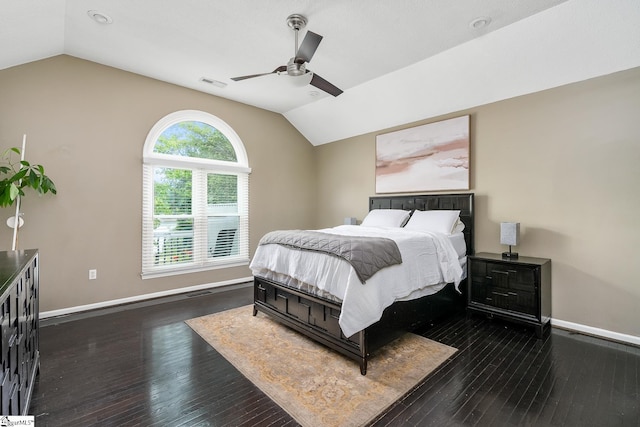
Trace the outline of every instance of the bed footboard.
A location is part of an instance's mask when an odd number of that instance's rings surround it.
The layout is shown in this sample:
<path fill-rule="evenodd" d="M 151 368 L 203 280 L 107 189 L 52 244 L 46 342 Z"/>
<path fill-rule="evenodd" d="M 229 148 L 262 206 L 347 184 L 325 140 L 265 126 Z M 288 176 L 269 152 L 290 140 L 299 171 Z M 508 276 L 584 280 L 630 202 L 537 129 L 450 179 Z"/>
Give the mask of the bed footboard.
<path fill-rule="evenodd" d="M 254 316 L 260 311 L 320 343 L 358 362 L 362 376 L 366 374 L 368 358 L 375 351 L 408 331 L 414 331 L 424 327 L 445 315 L 449 315 L 458 310 L 464 310 L 465 298 L 456 291 L 451 284 L 436 294 L 415 300 L 396 302 L 385 310 L 380 321 L 357 333 L 350 337 L 344 335 L 338 323 L 341 309 L 338 303 L 308 294 L 271 280 L 255 276 L 254 281 Z"/>
<path fill-rule="evenodd" d="M 357 333 L 350 337 L 346 337 L 342 332 L 338 322 L 340 314 L 341 306 L 334 302 L 307 294 L 267 279 L 259 277 L 254 277 L 254 315 L 259 311 L 269 315 L 273 318 L 305 335 L 350 358 L 359 362 L 361 373 L 366 374 L 369 352 L 366 340 L 366 330 Z"/>

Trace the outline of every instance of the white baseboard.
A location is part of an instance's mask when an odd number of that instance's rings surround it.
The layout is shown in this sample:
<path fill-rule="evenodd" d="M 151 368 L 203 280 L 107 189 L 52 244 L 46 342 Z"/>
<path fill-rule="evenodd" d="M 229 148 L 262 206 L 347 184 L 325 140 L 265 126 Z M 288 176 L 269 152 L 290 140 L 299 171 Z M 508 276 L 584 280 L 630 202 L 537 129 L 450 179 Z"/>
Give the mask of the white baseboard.
<path fill-rule="evenodd" d="M 626 334 L 619 333 L 607 330 L 570 322 L 556 319 L 551 319 L 552 326 L 582 333 L 593 336 L 599 337 L 610 340 L 627 343 L 638 346 L 640 346 L 640 337 Z"/>
<path fill-rule="evenodd" d="M 62 316 L 81 312 L 136 302 L 208 289 L 244 283 L 253 281 L 253 277 L 247 277 L 220 282 L 204 284 L 141 295 L 119 299 L 55 310 L 43 312 L 39 315 L 40 319 Z M 638 346 L 640 346 L 640 337 L 616 332 L 552 318 L 551 321 L 552 326 L 585 334 L 615 341 L 627 343 Z"/>
<path fill-rule="evenodd" d="M 214 288 L 249 282 L 253 282 L 253 277 L 246 277 L 219 282 L 174 289 L 131 297 L 72 307 L 61 309 L 41 312 L 38 318 L 43 319 L 71 314 L 129 303 L 138 302 L 151 299 L 187 293 L 201 290 Z"/>

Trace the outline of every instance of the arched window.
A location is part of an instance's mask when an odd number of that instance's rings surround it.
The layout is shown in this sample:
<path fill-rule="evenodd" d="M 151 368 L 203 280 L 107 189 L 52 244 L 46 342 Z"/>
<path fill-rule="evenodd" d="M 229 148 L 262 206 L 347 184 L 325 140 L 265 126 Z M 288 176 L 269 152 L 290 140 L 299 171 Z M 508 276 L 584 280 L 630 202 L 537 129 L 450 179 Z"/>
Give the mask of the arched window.
<path fill-rule="evenodd" d="M 230 126 L 220 119 L 202 111 L 186 110 L 169 114 L 158 122 L 150 131 L 145 142 L 143 156 L 143 213 L 142 242 L 142 277 L 146 278 L 248 264 L 249 259 L 248 236 L 248 187 L 250 170 L 245 149 L 240 139 Z"/>

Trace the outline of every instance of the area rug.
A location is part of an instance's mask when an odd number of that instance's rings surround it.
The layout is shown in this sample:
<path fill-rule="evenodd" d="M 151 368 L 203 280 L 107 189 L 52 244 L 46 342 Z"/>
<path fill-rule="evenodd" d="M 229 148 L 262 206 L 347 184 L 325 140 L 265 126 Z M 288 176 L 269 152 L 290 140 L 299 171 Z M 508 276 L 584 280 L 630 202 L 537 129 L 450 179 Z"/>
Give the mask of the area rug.
<path fill-rule="evenodd" d="M 186 321 L 188 325 L 221 354 L 252 382 L 303 426 L 362 426 L 373 420 L 386 409 L 416 386 L 430 373 L 454 354 L 457 350 L 417 335 L 407 333 L 376 352 L 369 360 L 366 376 L 361 376 L 358 363 L 309 339 L 303 335 L 271 319 L 265 314 L 252 315 L 253 305 L 238 308 Z"/>

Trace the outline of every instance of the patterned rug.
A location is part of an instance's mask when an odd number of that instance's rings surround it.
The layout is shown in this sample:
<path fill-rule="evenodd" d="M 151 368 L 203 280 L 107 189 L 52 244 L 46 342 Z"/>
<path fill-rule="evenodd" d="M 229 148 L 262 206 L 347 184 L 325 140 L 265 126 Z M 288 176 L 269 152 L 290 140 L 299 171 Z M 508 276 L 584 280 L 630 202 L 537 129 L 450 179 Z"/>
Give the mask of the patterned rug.
<path fill-rule="evenodd" d="M 366 376 L 361 376 L 358 363 L 341 355 L 270 319 L 267 315 L 259 313 L 256 317 L 252 316 L 253 305 L 238 308 L 186 321 L 186 323 L 258 387 L 303 426 L 362 426 L 371 421 L 417 385 L 430 373 L 454 354 L 458 350 L 414 334 L 406 334 L 379 350 L 369 360 Z"/>

